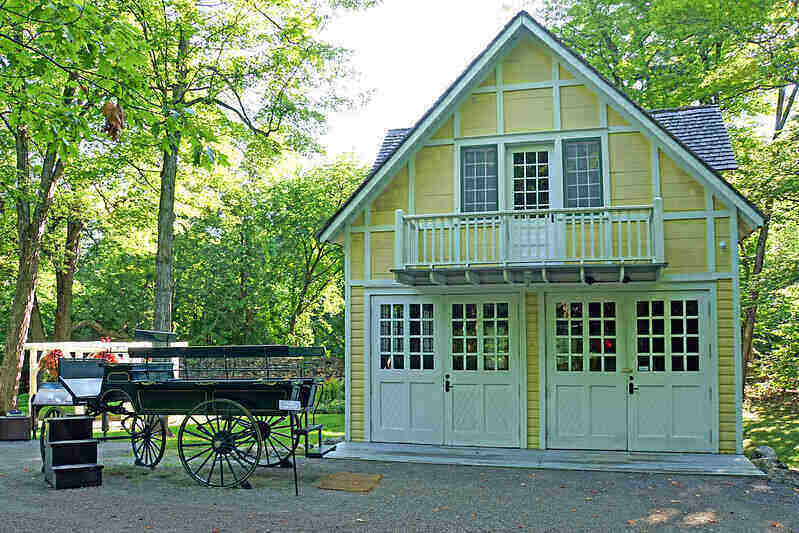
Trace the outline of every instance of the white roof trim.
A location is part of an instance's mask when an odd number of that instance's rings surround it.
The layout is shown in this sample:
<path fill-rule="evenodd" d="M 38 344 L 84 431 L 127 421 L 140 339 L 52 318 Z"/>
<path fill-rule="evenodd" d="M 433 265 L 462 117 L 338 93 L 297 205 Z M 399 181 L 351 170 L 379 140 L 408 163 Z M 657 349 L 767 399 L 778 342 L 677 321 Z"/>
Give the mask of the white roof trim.
<path fill-rule="evenodd" d="M 476 82 L 477 75 L 498 57 L 497 56 L 522 26 L 554 53 L 599 93 L 604 95 L 634 120 L 640 128 L 653 137 L 661 149 L 687 171 L 700 179 L 724 200 L 738 208 L 752 226 L 760 226 L 763 222 L 762 216 L 730 188 L 720 183 L 720 178 L 709 169 L 693 154 L 676 141 L 656 122 L 631 102 L 616 88 L 602 78 L 573 53 L 534 21 L 528 14 L 524 13 L 506 27 L 449 92 L 400 145 L 344 210 L 340 212 L 319 237 L 324 241 L 332 240 L 343 228 L 345 221 L 355 215 L 365 201 L 383 185 L 384 179 L 393 174 L 415 148 L 431 133 L 429 129 L 456 105 L 470 85 Z"/>

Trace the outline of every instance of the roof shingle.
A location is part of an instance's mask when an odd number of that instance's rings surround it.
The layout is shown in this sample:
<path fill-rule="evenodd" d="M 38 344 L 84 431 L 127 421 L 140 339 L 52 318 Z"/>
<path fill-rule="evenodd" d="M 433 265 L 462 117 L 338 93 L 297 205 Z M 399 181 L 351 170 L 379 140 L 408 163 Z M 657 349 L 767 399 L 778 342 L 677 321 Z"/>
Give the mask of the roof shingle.
<path fill-rule="evenodd" d="M 654 119 L 715 171 L 733 170 L 737 168 L 737 163 L 723 119 L 722 115 L 718 107 L 712 105 L 648 111 Z"/>

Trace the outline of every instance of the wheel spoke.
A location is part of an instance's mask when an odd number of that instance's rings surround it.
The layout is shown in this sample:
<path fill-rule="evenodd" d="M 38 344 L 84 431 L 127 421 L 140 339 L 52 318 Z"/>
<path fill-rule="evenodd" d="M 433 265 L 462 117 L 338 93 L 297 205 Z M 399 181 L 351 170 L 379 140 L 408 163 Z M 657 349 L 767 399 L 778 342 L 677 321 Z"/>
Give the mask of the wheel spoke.
<path fill-rule="evenodd" d="M 210 437 L 210 438 L 200 434 L 195 433 L 187 429 L 184 429 L 184 432 L 195 437 L 205 441 L 213 441 L 213 436 Z"/>
<path fill-rule="evenodd" d="M 208 477 L 206 481 L 206 484 L 210 484 L 210 481 L 216 464 L 217 458 L 219 454 L 215 452 L 214 455 L 214 459 L 211 465 L 211 466 Z"/>
<path fill-rule="evenodd" d="M 232 475 L 237 485 L 240 483 L 239 480 L 238 476 L 236 476 L 235 472 L 231 463 L 227 454 L 226 456 L 225 454 L 224 458 L 230 469 Z"/>
<path fill-rule="evenodd" d="M 213 440 L 213 434 L 206 429 L 205 430 L 204 424 L 199 423 L 193 416 L 188 417 L 196 423 L 196 428 L 204 433 Z M 206 422 L 207 424 L 207 419 Z"/>
<path fill-rule="evenodd" d="M 201 455 L 213 450 L 213 447 L 209 446 L 187 459 L 186 458 L 186 462 L 189 462 L 193 460 Z"/>
<path fill-rule="evenodd" d="M 191 471 L 193 477 L 197 478 L 200 471 L 207 463 L 208 461 L 214 454 L 212 453 L 207 456 L 197 469 L 196 471 Z"/>

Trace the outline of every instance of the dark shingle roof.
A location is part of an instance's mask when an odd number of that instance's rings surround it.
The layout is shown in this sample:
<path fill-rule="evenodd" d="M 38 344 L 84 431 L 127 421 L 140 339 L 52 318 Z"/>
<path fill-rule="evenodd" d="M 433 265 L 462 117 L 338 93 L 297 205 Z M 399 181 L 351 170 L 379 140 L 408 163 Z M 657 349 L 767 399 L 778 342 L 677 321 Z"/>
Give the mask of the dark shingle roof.
<path fill-rule="evenodd" d="M 699 106 L 673 109 L 652 110 L 648 112 L 653 118 L 715 171 L 733 170 L 738 167 L 720 110 L 715 106 Z M 381 166 L 401 143 L 412 128 L 388 129 L 371 170 L 372 173 Z"/>
<path fill-rule="evenodd" d="M 403 128 L 401 129 L 389 129 L 384 137 L 376 158 L 374 163 L 370 171 L 370 176 L 389 158 L 394 151 L 401 143 L 405 137 L 411 130 L 413 128 Z"/>
<path fill-rule="evenodd" d="M 654 110 L 648 112 L 652 117 L 715 171 L 733 170 L 737 168 L 737 163 L 723 119 L 721 112 L 717 106 L 697 106 L 683 108 Z"/>

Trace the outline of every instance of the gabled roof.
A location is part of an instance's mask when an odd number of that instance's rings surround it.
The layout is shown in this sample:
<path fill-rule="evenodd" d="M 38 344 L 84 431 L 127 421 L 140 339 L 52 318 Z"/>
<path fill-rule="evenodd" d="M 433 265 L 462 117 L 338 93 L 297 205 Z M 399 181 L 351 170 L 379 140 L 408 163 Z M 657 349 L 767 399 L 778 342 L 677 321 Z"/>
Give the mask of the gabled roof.
<path fill-rule="evenodd" d="M 520 11 L 470 64 L 410 129 L 392 130 L 391 141 L 383 143 L 379 156 L 368 176 L 345 203 L 325 224 L 315 235 L 321 240 L 329 240 L 357 206 L 361 204 L 398 163 L 405 160 L 408 152 L 420 144 L 425 135 L 431 134 L 440 124 L 441 115 L 447 115 L 453 110 L 461 95 L 468 93 L 479 81 L 478 77 L 490 63 L 496 59 L 503 48 L 518 32 L 525 30 L 547 47 L 565 64 L 586 81 L 586 85 L 593 87 L 605 95 L 659 142 L 660 146 L 673 158 L 680 160 L 698 176 L 710 184 L 716 184 L 723 196 L 740 210 L 750 226 L 761 226 L 764 218 L 759 209 L 721 177 L 719 173 L 662 123 L 630 99 L 589 64 L 525 11 Z M 405 131 L 404 137 L 398 137 Z"/>
<path fill-rule="evenodd" d="M 716 106 L 698 106 L 670 109 L 653 110 L 648 112 L 652 117 L 715 171 L 734 170 L 738 167 L 720 109 Z"/>
<path fill-rule="evenodd" d="M 720 109 L 716 106 L 709 105 L 647 111 L 653 118 L 679 141 L 687 147 L 715 171 L 733 170 L 737 168 L 737 163 Z M 381 144 L 379 151 L 372 167 L 372 172 L 380 167 L 403 141 L 412 128 L 389 129 Z"/>

